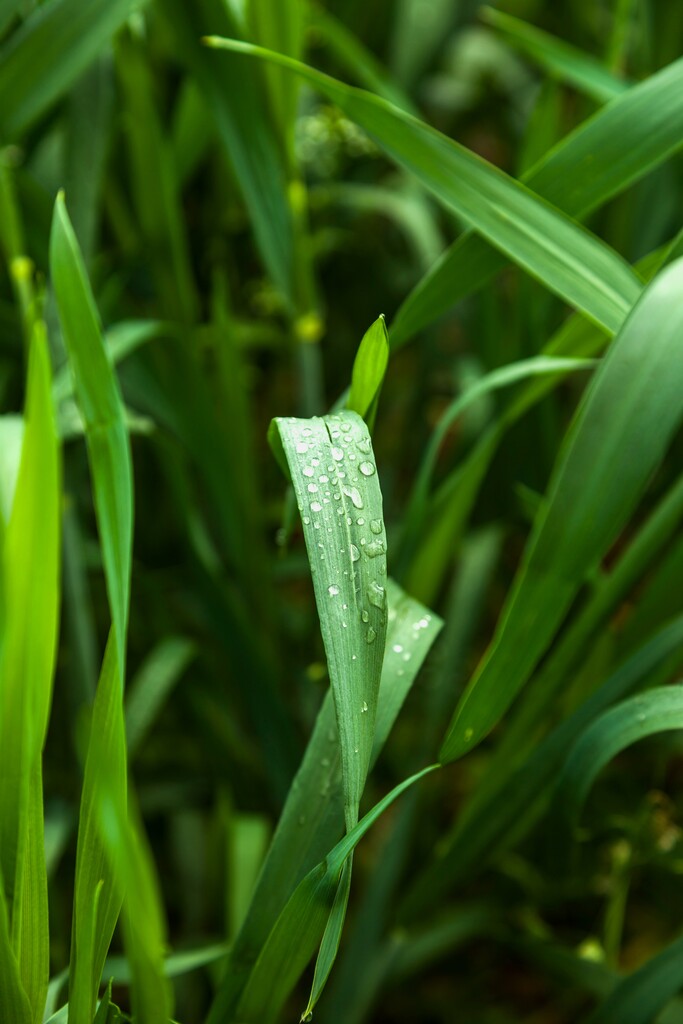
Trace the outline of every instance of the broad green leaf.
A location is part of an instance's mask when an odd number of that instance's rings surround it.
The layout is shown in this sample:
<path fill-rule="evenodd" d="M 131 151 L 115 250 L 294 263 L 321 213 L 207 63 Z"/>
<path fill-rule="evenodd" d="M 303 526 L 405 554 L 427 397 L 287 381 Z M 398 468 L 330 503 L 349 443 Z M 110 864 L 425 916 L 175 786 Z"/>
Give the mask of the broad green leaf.
<path fill-rule="evenodd" d="M 635 86 L 578 127 L 536 164 L 522 179 L 529 188 L 573 217 L 582 218 L 633 184 L 683 146 L 683 62 L 682 58 Z M 417 332 L 449 311 L 463 298 L 480 287 L 505 265 L 506 259 L 491 247 L 485 239 L 469 232 L 454 243 L 404 301 L 391 325 L 391 347 L 399 347 Z"/>
<path fill-rule="evenodd" d="M 49 936 L 43 830 L 41 765 L 50 707 L 57 646 L 59 610 L 61 466 L 50 388 L 51 371 L 44 325 L 36 323 L 31 344 L 23 441 L 15 492 L 0 559 L 0 773 L 0 880 L 4 881 L 5 904 L 12 947 L 34 1022 L 42 1019 L 49 976 Z M 14 998 L 10 983 L 7 997 Z"/>
<path fill-rule="evenodd" d="M 240 53 L 248 53 L 294 70 L 359 124 L 395 162 L 412 173 L 446 206 L 472 225 L 494 245 L 565 300 L 610 331 L 616 331 L 640 292 L 640 283 L 625 262 L 607 246 L 536 195 L 492 165 L 429 126 L 378 97 L 347 86 L 297 61 L 238 41 L 210 37 L 210 46 Z"/>
<path fill-rule="evenodd" d="M 649 1024 L 656 1020 L 664 1024 L 664 1016 L 658 1016 L 671 999 L 679 993 L 683 984 L 683 938 L 678 938 L 617 984 L 603 1002 L 586 1019 L 585 1024 Z"/>
<path fill-rule="evenodd" d="M 0 94 L 3 98 L 0 114 L 0 137 L 5 141 L 14 141 L 39 117 L 68 90 L 121 26 L 137 5 L 137 0 L 89 0 L 88 4 L 77 0 L 52 0 L 39 6 L 8 39 L 0 51 Z"/>
<path fill-rule="evenodd" d="M 289 793 L 254 892 L 246 918 L 231 948 L 223 983 L 212 1009 L 208 1024 L 217 1024 L 235 1014 L 237 1003 L 257 956 L 277 918 L 300 881 L 330 850 L 343 830 L 344 810 L 338 737 L 332 695 L 328 692 L 320 711 L 303 760 Z M 409 691 L 442 625 L 441 620 L 405 593 L 389 578 L 387 582 L 388 610 L 387 636 L 378 703 L 373 760 L 379 755 Z"/>
<path fill-rule="evenodd" d="M 63 196 L 56 199 L 50 244 L 50 268 L 79 406 L 84 419 L 98 525 L 102 547 L 108 596 L 115 630 L 120 672 L 120 686 L 124 682 L 126 637 L 128 624 L 133 522 L 133 486 L 130 448 L 119 387 L 104 345 L 97 311 L 77 241 L 70 223 Z"/>
<path fill-rule="evenodd" d="M 191 72 L 204 94 L 226 154 L 232 166 L 244 199 L 263 260 L 274 282 L 288 302 L 293 303 L 293 231 L 289 206 L 285 165 L 276 134 L 268 116 L 263 78 L 258 69 L 235 57 L 227 61 L 207 52 L 200 43 L 204 33 L 220 30 L 229 35 L 237 35 L 239 27 L 229 5 L 219 0 L 200 0 L 195 4 L 188 4 L 181 0 L 159 0 L 158 6 L 169 25 L 180 60 Z"/>
<path fill-rule="evenodd" d="M 441 759 L 451 761 L 475 746 L 495 725 L 538 664 L 587 575 L 598 567 L 600 560 L 623 528 L 677 429 L 683 411 L 679 399 L 683 382 L 683 370 L 676 354 L 683 325 L 683 260 L 667 267 L 648 288 L 596 372 L 576 414 L 558 460 L 541 510 L 491 645 L 458 706 L 441 750 Z"/>
<path fill-rule="evenodd" d="M 584 802 L 593 783 L 602 769 L 620 752 L 643 738 L 663 732 L 683 728 L 683 685 L 673 685 L 655 689 L 628 699 L 605 712 L 587 728 L 575 744 L 564 765 L 557 784 L 556 799 L 557 815 L 568 827 L 577 824 Z"/>
<path fill-rule="evenodd" d="M 345 820 L 349 830 L 356 822 L 372 749 L 387 622 L 386 569 L 386 542 L 381 495 L 370 437 L 364 421 L 355 413 L 347 411 L 325 417 L 304 420 L 279 418 L 273 421 L 271 436 L 279 440 L 286 458 L 302 520 L 337 718 L 345 796 Z"/>
<path fill-rule="evenodd" d="M 456 549 L 479 491 L 480 486 L 503 437 L 525 412 L 545 396 L 557 378 L 546 376 L 530 380 L 497 420 L 483 434 L 461 465 L 457 466 L 440 486 L 429 506 L 429 530 L 423 530 L 423 539 L 417 549 L 405 580 L 406 587 L 424 602 L 432 603 L 443 579 L 445 561 L 442 552 Z M 543 353 L 548 356 L 580 358 L 599 355 L 608 343 L 604 333 L 576 313 L 566 320 L 544 347 Z M 672 242 L 646 257 L 636 265 L 636 270 L 649 282 L 664 265 L 683 253 L 679 251 L 683 237 L 681 232 Z"/>
<path fill-rule="evenodd" d="M 606 103 L 628 90 L 630 84 L 614 74 L 597 59 L 569 44 L 519 19 L 490 7 L 484 7 L 482 13 L 484 20 L 495 27 L 515 46 L 555 77 L 577 88 L 600 103 Z"/>
<path fill-rule="evenodd" d="M 105 788 L 110 792 L 115 791 L 124 807 L 126 802 L 126 763 L 125 732 L 121 697 L 122 687 L 120 678 L 115 637 L 112 628 L 105 654 L 93 708 L 80 809 L 76 863 L 69 985 L 69 1024 L 92 1024 L 100 982 L 106 957 L 123 899 L 122 883 L 111 865 L 101 833 L 100 806 Z"/>
<path fill-rule="evenodd" d="M 354 361 L 350 391 L 346 405 L 348 409 L 357 413 L 372 425 L 377 402 L 388 363 L 389 353 L 388 337 L 384 318 L 382 314 L 371 326 L 363 337 Z"/>
<path fill-rule="evenodd" d="M 343 877 L 344 864 L 366 832 L 389 805 L 409 787 L 440 766 L 431 765 L 402 782 L 380 801 L 349 831 L 320 864 L 316 865 L 301 881 L 280 914 L 260 954 L 239 1003 L 235 1019 L 248 1024 L 270 1024 L 275 1018 L 321 941 Z"/>

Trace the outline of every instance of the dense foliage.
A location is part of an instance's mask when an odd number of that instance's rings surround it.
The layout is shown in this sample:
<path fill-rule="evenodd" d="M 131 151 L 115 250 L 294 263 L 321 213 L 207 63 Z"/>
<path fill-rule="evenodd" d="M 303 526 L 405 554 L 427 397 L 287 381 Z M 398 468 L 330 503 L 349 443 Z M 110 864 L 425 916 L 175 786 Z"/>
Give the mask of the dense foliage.
<path fill-rule="evenodd" d="M 0 1022 L 263 1024 L 280 1020 L 569 1024 L 683 1023 L 683 797 L 683 535 L 683 231 L 683 7 L 646 0 L 503 0 L 492 9 L 472 0 L 328 0 L 0 0 Z"/>

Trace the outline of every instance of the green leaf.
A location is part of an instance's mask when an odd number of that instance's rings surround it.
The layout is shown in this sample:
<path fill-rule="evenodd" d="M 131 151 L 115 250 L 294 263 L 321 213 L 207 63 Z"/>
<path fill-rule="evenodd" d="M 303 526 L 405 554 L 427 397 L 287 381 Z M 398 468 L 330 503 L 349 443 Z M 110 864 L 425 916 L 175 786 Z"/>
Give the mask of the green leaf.
<path fill-rule="evenodd" d="M 247 18 L 254 42 L 297 59 L 301 58 L 303 46 L 305 21 L 303 0 L 290 0 L 284 4 L 277 0 L 247 0 Z M 286 153 L 293 159 L 294 133 L 299 93 L 298 82 L 278 68 L 269 68 L 266 77 L 270 104 Z"/>
<path fill-rule="evenodd" d="M 490 7 L 484 7 L 481 13 L 484 20 L 495 27 L 515 46 L 555 77 L 576 87 L 586 95 L 601 103 L 606 103 L 627 91 L 630 84 L 615 75 L 597 59 L 569 44 L 517 18 Z"/>
<path fill-rule="evenodd" d="M 301 881 L 279 916 L 260 954 L 240 1001 L 235 1019 L 248 1024 L 270 1024 L 275 1018 L 322 939 L 340 886 L 344 885 L 343 872 L 345 862 L 367 831 L 388 806 L 409 787 L 440 766 L 431 765 L 398 785 L 352 828 L 320 864 L 316 865 Z"/>
<path fill-rule="evenodd" d="M 275 922 L 299 882 L 332 848 L 343 829 L 344 801 L 341 779 L 339 746 L 332 695 L 328 692 L 320 710 L 301 765 L 291 788 L 256 886 L 246 918 L 231 948 L 223 983 L 212 1009 L 208 1024 L 216 1024 L 235 1015 L 238 1000 L 259 952 Z M 387 640 L 380 687 L 372 762 L 379 755 L 409 691 L 442 625 L 441 620 L 404 592 L 390 577 L 387 581 L 388 611 Z"/>
<path fill-rule="evenodd" d="M 6 415 L 0 418 L 0 541 L 4 532 L 3 528 L 9 520 L 18 476 L 24 432 L 24 422 L 22 416 Z"/>
<path fill-rule="evenodd" d="M 623 191 L 683 146 L 683 59 L 677 61 L 631 88 L 577 128 L 547 154 L 522 179 L 527 186 L 572 217 L 581 218 Z M 467 295 L 479 288 L 506 264 L 505 258 L 493 249 L 484 238 L 468 232 L 453 244 L 404 301 L 391 325 L 391 347 L 399 347 L 418 331 L 446 313 Z"/>
<path fill-rule="evenodd" d="M 85 4 L 78 0 L 52 0 L 40 5 L 9 38 L 0 51 L 0 94 L 4 98 L 0 115 L 0 135 L 6 142 L 15 140 L 74 84 L 136 7 L 136 0 L 90 0 Z"/>
<path fill-rule="evenodd" d="M 212 37 L 207 41 L 214 47 L 252 55 L 272 61 L 298 73 L 360 125 L 395 162 L 412 173 L 446 206 L 472 225 L 494 245 L 565 300 L 610 331 L 616 331 L 640 292 L 640 284 L 630 268 L 616 253 L 536 195 L 492 165 L 429 126 L 378 97 L 347 86 L 299 62 L 241 42 Z"/>
<path fill-rule="evenodd" d="M 122 884 L 111 864 L 101 835 L 100 806 L 106 785 L 108 793 L 115 792 L 119 801 L 126 807 L 126 756 L 124 723 L 121 696 L 122 691 L 115 638 L 112 629 L 105 653 L 93 708 L 80 809 L 76 863 L 69 985 L 69 1024 L 92 1024 L 100 982 L 106 957 L 123 899 Z"/>
<path fill-rule="evenodd" d="M 44 324 L 36 322 L 31 344 L 23 442 L 13 502 L 0 559 L 0 784 L 0 878 L 4 883 L 4 911 L 21 981 L 35 1022 L 42 1019 L 49 977 L 49 936 L 43 826 L 41 765 L 50 707 L 57 646 L 59 611 L 61 468 L 50 388 L 51 372 Z M 16 999 L 16 986 L 11 983 L 13 968 L 8 964 L 8 999 Z"/>
<path fill-rule="evenodd" d="M 293 229 L 289 205 L 285 164 L 277 136 L 269 119 L 262 75 L 246 61 L 235 58 L 225 61 L 205 50 L 200 41 L 205 33 L 219 29 L 230 35 L 240 34 L 230 5 L 218 0 L 200 0 L 195 4 L 188 4 L 183 0 L 159 0 L 158 6 L 169 25 L 178 55 L 202 90 L 213 117 L 217 131 L 241 189 L 262 258 L 274 282 L 288 301 L 293 304 Z"/>
<path fill-rule="evenodd" d="M 347 411 L 325 417 L 306 419 L 274 419 L 270 433 L 279 435 L 288 464 L 301 515 L 334 701 L 339 734 L 345 797 L 345 819 L 349 830 L 356 822 L 372 750 L 387 623 L 386 570 L 386 544 L 381 495 L 368 427 L 356 413 Z"/>
<path fill-rule="evenodd" d="M 650 1024 L 657 1019 L 664 1023 L 664 1018 L 657 1015 L 680 990 L 683 985 L 683 938 L 678 938 L 636 970 L 617 984 L 607 997 L 586 1020 L 585 1024 Z"/>
<path fill-rule="evenodd" d="M 389 343 L 384 316 L 382 314 L 366 332 L 362 339 L 353 364 L 351 387 L 346 407 L 371 423 L 373 418 L 389 358 Z"/>
<path fill-rule="evenodd" d="M 683 728 L 683 685 L 673 685 L 655 689 L 627 700 L 605 712 L 586 729 L 569 754 L 558 781 L 555 802 L 558 814 L 566 828 L 576 825 L 589 791 L 599 772 L 620 752 L 643 738 L 666 731 Z"/>
<path fill-rule="evenodd" d="M 683 384 L 683 370 L 676 354 L 683 323 L 683 261 L 678 261 L 664 270 L 647 289 L 591 381 L 562 448 L 544 502 L 491 645 L 460 702 L 443 743 L 441 758 L 445 761 L 456 759 L 480 741 L 503 715 L 542 657 L 579 589 L 624 526 L 677 429 L 683 410 L 678 400 Z"/>
<path fill-rule="evenodd" d="M 126 728 L 128 750 L 131 758 L 151 725 L 170 692 L 197 654 L 197 649 L 192 642 L 182 637 L 168 637 L 155 647 L 140 668 L 128 688 L 126 703 Z"/>
<path fill-rule="evenodd" d="M 84 419 L 100 539 L 102 547 L 107 589 L 118 649 L 120 685 L 123 686 L 125 671 L 125 650 L 129 608 L 133 523 L 133 485 L 130 446 L 119 387 L 105 348 L 96 307 L 77 241 L 70 223 L 63 196 L 59 194 L 55 204 L 50 245 L 50 268 L 79 406 Z"/>
<path fill-rule="evenodd" d="M 539 356 L 506 365 L 491 372 L 478 380 L 463 394 L 454 399 L 445 410 L 434 431 L 421 461 L 420 466 L 404 518 L 403 557 L 411 557 L 416 545 L 416 535 L 425 522 L 431 482 L 433 477 L 440 449 L 451 427 L 470 405 L 491 392 L 537 376 L 550 375 L 561 377 L 566 374 L 594 368 L 596 360 L 570 359 L 548 356 Z"/>

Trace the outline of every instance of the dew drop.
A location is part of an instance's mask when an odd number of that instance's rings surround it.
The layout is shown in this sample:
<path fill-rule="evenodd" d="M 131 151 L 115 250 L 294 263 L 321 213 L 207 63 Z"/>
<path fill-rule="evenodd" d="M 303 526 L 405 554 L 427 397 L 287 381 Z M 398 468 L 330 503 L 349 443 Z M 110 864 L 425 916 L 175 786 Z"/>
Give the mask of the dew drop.
<path fill-rule="evenodd" d="M 339 587 L 333 584 L 328 587 L 328 594 L 333 597 L 338 595 L 340 592 Z"/>
<path fill-rule="evenodd" d="M 343 460 L 344 456 L 343 450 L 337 447 L 333 447 L 331 453 L 334 460 L 338 462 Z"/>
<path fill-rule="evenodd" d="M 472 727 L 468 727 L 464 733 L 464 740 L 467 744 L 472 740 L 474 732 Z"/>
<path fill-rule="evenodd" d="M 374 628 L 370 627 L 367 632 L 366 637 L 366 643 L 371 644 L 376 640 L 376 632 Z"/>
<path fill-rule="evenodd" d="M 344 486 L 342 489 L 344 494 L 350 498 L 355 508 L 360 509 L 364 507 L 363 499 L 360 493 L 356 487 Z"/>
<path fill-rule="evenodd" d="M 386 602 L 386 592 L 384 588 L 374 580 L 368 586 L 367 596 L 370 603 L 377 608 L 384 609 Z"/>
<path fill-rule="evenodd" d="M 350 544 L 350 553 L 352 562 L 357 562 L 360 557 L 360 553 L 358 548 L 355 544 Z"/>
<path fill-rule="evenodd" d="M 309 483 L 307 489 L 309 493 L 317 493 L 318 491 L 318 486 L 314 483 Z"/>
<path fill-rule="evenodd" d="M 403 651 L 403 647 L 399 644 L 394 644 L 392 650 L 397 654 L 402 652 Z"/>
<path fill-rule="evenodd" d="M 368 709 L 368 705 L 367 702 L 363 701 L 361 708 L 361 713 L 367 713 Z"/>
<path fill-rule="evenodd" d="M 382 531 L 382 522 L 380 519 L 370 520 L 370 528 L 374 535 L 379 535 Z"/>
<path fill-rule="evenodd" d="M 369 557 L 374 558 L 384 553 L 384 545 L 383 541 L 378 539 L 373 541 L 366 545 L 365 549 Z"/>
<path fill-rule="evenodd" d="M 313 501 L 310 507 L 313 512 L 320 512 L 322 509 L 322 505 L 317 501 Z M 317 529 L 319 526 L 319 524 L 315 524 Z"/>
<path fill-rule="evenodd" d="M 320 475 L 319 478 L 319 482 L 322 483 L 328 483 L 330 478 L 326 475 Z"/>
<path fill-rule="evenodd" d="M 363 622 L 367 623 L 369 620 L 369 615 L 368 611 L 364 609 L 361 613 L 361 618 Z"/>
<path fill-rule="evenodd" d="M 303 454 L 307 453 L 308 449 L 308 445 L 303 442 L 299 442 L 296 446 L 296 452 L 299 454 Z"/>
<path fill-rule="evenodd" d="M 375 466 L 370 461 L 361 462 L 359 467 L 360 471 L 364 476 L 369 477 L 375 474 Z"/>
<path fill-rule="evenodd" d="M 361 526 L 365 524 L 365 519 L 362 517 L 358 517 L 357 520 L 357 525 Z"/>
<path fill-rule="evenodd" d="M 303 469 L 303 475 L 310 478 L 314 475 L 314 470 L 312 467 L 308 466 Z"/>
<path fill-rule="evenodd" d="M 369 438 L 363 438 L 357 442 L 357 447 L 361 453 L 366 454 L 370 454 L 371 450 L 371 443 Z"/>
<path fill-rule="evenodd" d="M 304 516 L 302 519 L 303 524 L 305 525 L 309 525 L 310 523 L 310 517 L 308 516 Z"/>

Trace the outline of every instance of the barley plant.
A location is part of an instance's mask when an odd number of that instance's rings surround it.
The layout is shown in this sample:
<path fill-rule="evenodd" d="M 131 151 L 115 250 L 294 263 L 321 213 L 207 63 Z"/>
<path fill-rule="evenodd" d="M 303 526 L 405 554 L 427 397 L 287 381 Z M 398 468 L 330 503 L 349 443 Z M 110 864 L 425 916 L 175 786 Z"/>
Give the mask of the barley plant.
<path fill-rule="evenodd" d="M 655 0 L 374 0 L 0 0 L 0 1024 L 273 1024 L 277 1021 L 359 1024 L 683 1024 L 683 393 L 683 5 Z"/>

